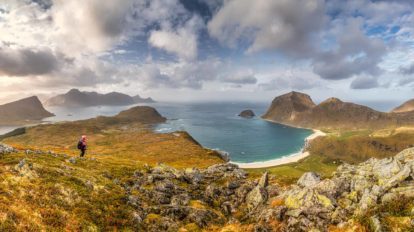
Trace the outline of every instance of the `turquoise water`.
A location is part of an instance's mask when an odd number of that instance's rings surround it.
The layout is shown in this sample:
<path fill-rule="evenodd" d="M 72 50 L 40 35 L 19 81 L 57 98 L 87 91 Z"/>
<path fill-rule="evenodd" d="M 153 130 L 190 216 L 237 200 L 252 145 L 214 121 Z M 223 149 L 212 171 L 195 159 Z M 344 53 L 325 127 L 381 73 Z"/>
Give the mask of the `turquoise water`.
<path fill-rule="evenodd" d="M 173 132 L 173 131 L 182 130 L 188 131 L 196 140 L 204 146 L 212 149 L 216 149 L 228 152 L 232 161 L 243 163 L 271 160 L 300 151 L 304 144 L 304 139 L 312 133 L 310 130 L 299 129 L 269 122 L 262 120 L 258 117 L 251 119 L 244 119 L 237 116 L 242 110 L 251 109 L 258 115 L 263 114 L 268 106 L 266 103 L 249 103 L 241 102 L 239 103 L 161 103 L 149 104 L 154 107 L 164 116 L 168 118 L 167 123 L 156 126 L 155 130 L 160 133 Z M 46 108 L 57 116 L 45 119 L 49 122 L 69 121 L 92 118 L 99 115 L 110 116 L 115 115 L 121 111 L 133 107 L 131 106 L 121 106 L 115 107 L 104 106 L 100 107 L 74 108 L 52 107 Z M 0 134 L 10 131 L 17 127 L 0 127 Z"/>
<path fill-rule="evenodd" d="M 166 124 L 161 124 L 156 127 L 156 131 L 161 132 L 169 132 L 179 130 L 183 130 L 187 131 L 199 142 L 204 146 L 209 148 L 222 150 L 228 152 L 232 161 L 236 162 L 245 163 L 270 160 L 298 152 L 301 150 L 304 144 L 304 139 L 310 135 L 313 131 L 302 129 L 294 128 L 283 125 L 268 122 L 256 117 L 252 119 L 246 119 L 238 117 L 237 114 L 245 109 L 252 109 L 258 115 L 263 114 L 269 105 L 262 103 L 199 103 L 197 104 L 182 104 L 178 105 L 174 104 L 170 105 L 158 104 L 156 107 L 160 113 L 169 119 Z"/>

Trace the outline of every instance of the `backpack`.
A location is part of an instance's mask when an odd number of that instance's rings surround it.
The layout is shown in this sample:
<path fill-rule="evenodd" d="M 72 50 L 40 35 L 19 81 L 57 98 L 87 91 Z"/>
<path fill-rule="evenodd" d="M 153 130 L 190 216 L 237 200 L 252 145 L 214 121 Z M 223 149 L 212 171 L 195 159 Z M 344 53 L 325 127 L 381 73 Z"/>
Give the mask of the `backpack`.
<path fill-rule="evenodd" d="M 79 141 L 77 145 L 77 147 L 79 150 L 82 149 L 83 145 L 82 141 Z"/>

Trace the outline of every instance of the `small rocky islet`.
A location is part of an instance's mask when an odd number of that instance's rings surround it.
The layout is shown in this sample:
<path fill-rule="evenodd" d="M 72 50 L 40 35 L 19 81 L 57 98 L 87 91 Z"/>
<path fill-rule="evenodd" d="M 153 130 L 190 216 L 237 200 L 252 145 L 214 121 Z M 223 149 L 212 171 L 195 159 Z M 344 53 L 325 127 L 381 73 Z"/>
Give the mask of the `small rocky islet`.
<path fill-rule="evenodd" d="M 246 110 L 242 110 L 244 111 L 240 112 L 238 116 L 244 118 L 252 118 L 256 116 L 254 112 L 253 111 L 253 110 L 248 109 Z"/>

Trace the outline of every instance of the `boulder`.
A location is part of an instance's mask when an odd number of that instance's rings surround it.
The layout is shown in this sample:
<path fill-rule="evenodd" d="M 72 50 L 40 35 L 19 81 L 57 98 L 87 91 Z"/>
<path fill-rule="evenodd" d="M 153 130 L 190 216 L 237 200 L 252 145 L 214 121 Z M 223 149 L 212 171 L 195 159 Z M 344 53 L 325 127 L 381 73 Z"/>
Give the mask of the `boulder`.
<path fill-rule="evenodd" d="M 320 194 L 317 190 L 308 188 L 304 188 L 304 189 L 299 188 L 290 191 L 286 194 L 285 199 L 285 204 L 288 208 L 292 209 L 305 208 L 311 208 L 315 207 L 324 208 L 331 210 L 334 208 L 334 204 L 331 199 L 324 195 Z"/>
<path fill-rule="evenodd" d="M 247 194 L 246 198 L 246 202 L 250 210 L 254 209 L 267 201 L 268 195 L 266 191 L 266 189 L 259 185 L 257 185 L 254 189 Z"/>
<path fill-rule="evenodd" d="M 312 187 L 318 184 L 321 180 L 320 175 L 314 172 L 308 172 L 304 174 L 303 174 L 299 180 L 298 180 L 297 184 L 302 187 Z"/>
<path fill-rule="evenodd" d="M 0 155 L 5 154 L 14 153 L 12 152 L 17 152 L 17 150 L 10 146 L 5 144 L 0 144 Z"/>
<path fill-rule="evenodd" d="M 263 188 L 266 188 L 268 185 L 268 172 L 266 171 L 262 176 L 260 180 L 259 181 L 258 185 Z"/>
<path fill-rule="evenodd" d="M 245 110 L 241 112 L 238 116 L 244 118 L 251 118 L 255 117 L 255 113 L 251 110 L 247 109 L 249 110 Z"/>

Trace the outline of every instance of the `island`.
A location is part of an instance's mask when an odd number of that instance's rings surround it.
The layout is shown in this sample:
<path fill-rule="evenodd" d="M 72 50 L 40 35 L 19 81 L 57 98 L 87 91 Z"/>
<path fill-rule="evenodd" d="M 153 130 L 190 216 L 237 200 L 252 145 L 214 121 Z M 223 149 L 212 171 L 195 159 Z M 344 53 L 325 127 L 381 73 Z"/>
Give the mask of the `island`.
<path fill-rule="evenodd" d="M 250 109 L 246 110 L 243 110 L 238 116 L 240 117 L 249 119 L 255 117 L 255 113 L 251 110 Z"/>
<path fill-rule="evenodd" d="M 66 93 L 55 96 L 45 101 L 45 105 L 50 106 L 76 107 L 102 106 L 106 105 L 109 106 L 119 106 L 130 105 L 140 103 L 154 103 L 155 101 L 151 98 L 142 98 L 138 95 L 132 97 L 126 94 L 115 92 L 105 94 L 101 94 L 96 92 L 91 92 L 81 91 L 77 89 L 72 89 Z"/>
<path fill-rule="evenodd" d="M 40 122 L 42 119 L 53 116 L 55 115 L 45 109 L 37 96 L 33 96 L 26 98 L 22 99 L 2 105 L 0 105 L 0 126 L 7 126 L 22 125 Z"/>

